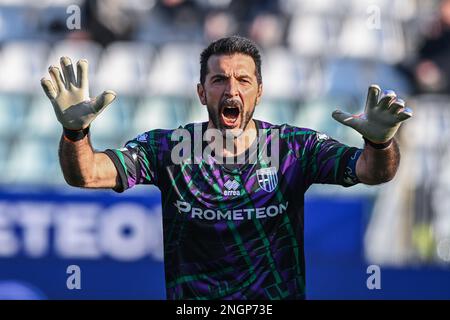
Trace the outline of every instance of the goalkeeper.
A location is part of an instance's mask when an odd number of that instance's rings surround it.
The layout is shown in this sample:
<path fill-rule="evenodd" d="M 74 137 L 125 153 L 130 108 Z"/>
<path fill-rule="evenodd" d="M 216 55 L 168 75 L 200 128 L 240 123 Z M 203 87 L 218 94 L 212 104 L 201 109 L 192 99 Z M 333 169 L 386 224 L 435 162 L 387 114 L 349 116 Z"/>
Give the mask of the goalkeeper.
<path fill-rule="evenodd" d="M 162 192 L 166 293 L 168 299 L 305 299 L 305 268 L 303 234 L 304 228 L 304 194 L 312 183 L 338 184 L 347 187 L 360 183 L 372 185 L 387 182 L 394 177 L 400 161 L 399 149 L 394 137 L 402 121 L 411 117 L 412 113 L 393 91 L 382 92 L 376 84 L 369 87 L 365 109 L 361 114 L 355 115 L 336 110 L 332 115 L 337 121 L 358 131 L 366 142 L 363 149 L 347 146 L 314 130 L 270 123 L 253 118 L 253 113 L 261 98 L 263 91 L 260 53 L 254 44 L 246 38 L 234 36 L 214 41 L 200 55 L 200 80 L 196 88 L 200 101 L 207 109 L 209 116 L 208 122 L 186 125 L 182 128 L 194 142 L 193 149 L 215 147 L 215 157 L 189 158 L 176 163 L 173 152 L 179 145 L 179 130 L 151 130 L 127 142 L 124 148 L 93 151 L 89 133 L 90 123 L 117 97 L 113 91 L 106 91 L 94 99 L 89 97 L 88 62 L 82 59 L 76 63 L 76 76 L 71 60 L 65 57 L 61 58 L 61 70 L 53 65 L 48 69 L 52 80 L 42 79 L 41 83 L 63 128 L 59 151 L 60 162 L 64 176 L 69 185 L 86 188 L 110 188 L 120 193 L 138 184 L 155 184 Z M 211 130 L 220 134 L 220 139 L 211 139 L 210 144 L 195 141 L 196 133 L 205 138 Z M 271 154 L 277 156 L 278 161 L 268 162 L 262 158 L 262 151 L 273 148 Z"/>

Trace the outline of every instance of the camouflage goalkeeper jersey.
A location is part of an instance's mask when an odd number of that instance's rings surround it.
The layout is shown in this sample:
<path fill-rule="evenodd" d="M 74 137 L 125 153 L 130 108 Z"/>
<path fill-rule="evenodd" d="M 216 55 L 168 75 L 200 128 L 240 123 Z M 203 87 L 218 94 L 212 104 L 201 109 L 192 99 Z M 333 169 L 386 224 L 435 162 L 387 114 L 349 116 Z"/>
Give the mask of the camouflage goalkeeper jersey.
<path fill-rule="evenodd" d="M 230 165 L 219 163 L 215 157 L 202 157 L 193 161 L 195 155 L 176 164 L 173 160 L 173 152 L 180 140 L 174 138 L 176 130 L 151 130 L 130 141 L 121 149 L 110 149 L 105 151 L 117 168 L 120 184 L 116 191 L 121 192 L 138 184 L 155 184 L 161 191 L 162 202 L 166 293 L 168 299 L 305 299 L 304 218 L 304 194 L 312 183 L 338 184 L 347 187 L 359 182 L 355 173 L 356 161 L 361 153 L 360 149 L 344 145 L 319 132 L 287 125 L 275 125 L 255 120 L 259 133 L 255 162 L 248 154 L 243 164 Z M 207 127 L 207 122 L 183 126 L 184 131 L 194 135 L 197 128 L 203 133 Z M 270 162 L 262 160 L 262 151 L 278 156 L 278 161 Z M 269 150 L 274 144 L 275 132 L 277 136 L 276 150 Z M 204 141 L 201 148 L 205 148 Z"/>

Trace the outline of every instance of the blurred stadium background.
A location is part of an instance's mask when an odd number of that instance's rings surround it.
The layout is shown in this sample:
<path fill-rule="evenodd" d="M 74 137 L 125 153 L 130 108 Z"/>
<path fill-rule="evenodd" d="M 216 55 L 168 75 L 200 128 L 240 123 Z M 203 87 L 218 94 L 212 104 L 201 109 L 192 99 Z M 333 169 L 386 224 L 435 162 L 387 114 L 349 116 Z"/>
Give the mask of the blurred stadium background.
<path fill-rule="evenodd" d="M 331 112 L 337 107 L 354 112 L 363 109 L 367 88 L 372 82 L 396 91 L 414 109 L 415 117 L 404 126 L 399 136 L 402 153 L 402 163 L 398 175 L 387 185 L 373 187 L 359 186 L 347 189 L 333 186 L 313 186 L 306 196 L 305 248 L 307 257 L 307 291 L 310 299 L 404 299 L 450 298 L 450 170 L 446 164 L 449 159 L 450 94 L 450 1 L 388 0 L 348 0 L 336 2 L 329 0 L 277 0 L 242 1 L 228 0 L 112 0 L 82 1 L 78 0 L 28 1 L 0 0 L 0 224 L 0 298 L 65 299 L 132 298 L 165 299 L 159 191 L 152 187 L 137 187 L 121 195 L 108 191 L 86 191 L 66 186 L 59 168 L 57 151 L 61 128 L 39 83 L 50 64 L 59 64 L 59 57 L 65 55 L 75 60 L 86 57 L 90 63 L 91 94 L 96 95 L 107 89 L 115 90 L 119 97 L 92 125 L 92 139 L 95 148 L 119 147 L 138 134 L 153 128 L 172 128 L 184 123 L 207 120 L 207 113 L 196 97 L 195 87 L 199 77 L 199 53 L 210 41 L 226 35 L 239 34 L 252 38 L 262 47 L 264 95 L 262 104 L 257 107 L 255 117 L 263 120 L 313 128 L 351 145 L 362 146 L 362 138 L 352 130 L 340 125 L 331 118 Z M 79 265 L 82 271 L 82 290 L 68 290 L 66 267 L 72 264 Z M 366 267 L 372 264 L 381 266 L 381 290 L 368 290 Z M 69 30 L 68 25 L 79 7 L 81 29 Z"/>

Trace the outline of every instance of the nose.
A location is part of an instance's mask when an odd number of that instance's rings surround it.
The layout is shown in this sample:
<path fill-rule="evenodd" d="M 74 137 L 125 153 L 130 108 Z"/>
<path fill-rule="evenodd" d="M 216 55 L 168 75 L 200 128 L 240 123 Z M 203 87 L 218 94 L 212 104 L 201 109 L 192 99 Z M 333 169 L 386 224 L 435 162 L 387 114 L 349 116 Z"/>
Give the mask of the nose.
<path fill-rule="evenodd" d="M 238 95 L 239 94 L 238 83 L 234 77 L 229 77 L 231 78 L 228 78 L 225 90 L 225 95 L 228 97 L 233 97 Z"/>

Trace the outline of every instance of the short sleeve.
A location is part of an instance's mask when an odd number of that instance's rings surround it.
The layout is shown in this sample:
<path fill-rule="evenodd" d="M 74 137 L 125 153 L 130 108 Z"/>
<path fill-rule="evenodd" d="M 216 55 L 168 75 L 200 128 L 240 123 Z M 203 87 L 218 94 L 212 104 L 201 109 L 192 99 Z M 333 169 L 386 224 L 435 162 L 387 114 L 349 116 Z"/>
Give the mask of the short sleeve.
<path fill-rule="evenodd" d="M 363 150 L 355 147 L 350 147 L 337 141 L 322 133 L 312 131 L 305 137 L 304 146 L 308 155 L 306 175 L 309 183 L 335 184 L 347 187 L 354 185 L 360 182 L 356 174 L 356 163 Z"/>
<path fill-rule="evenodd" d="M 119 186 L 112 190 L 118 192 L 122 192 L 138 184 L 153 184 L 157 185 L 157 154 L 158 150 L 156 142 L 151 140 L 152 135 L 148 132 L 143 134 L 132 140 L 127 142 L 124 148 L 118 149 L 108 149 L 104 152 L 109 156 L 113 162 L 117 170 L 119 177 Z"/>

